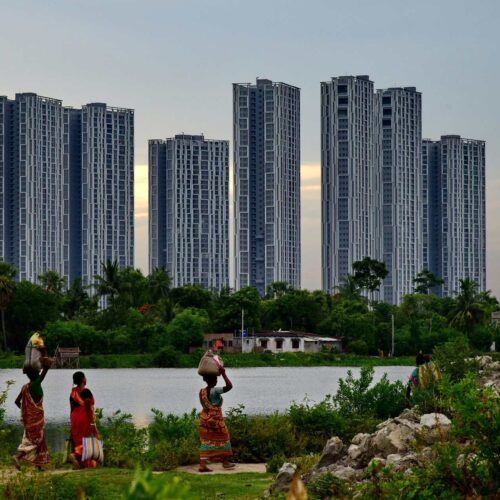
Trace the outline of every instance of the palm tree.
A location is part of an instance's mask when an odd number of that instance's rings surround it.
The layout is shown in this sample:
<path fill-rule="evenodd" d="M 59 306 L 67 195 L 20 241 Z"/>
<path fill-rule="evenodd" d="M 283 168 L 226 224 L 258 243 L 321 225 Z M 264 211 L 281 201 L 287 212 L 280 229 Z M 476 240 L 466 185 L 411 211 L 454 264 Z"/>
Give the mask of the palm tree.
<path fill-rule="evenodd" d="M 112 302 L 119 293 L 120 281 L 120 269 L 117 261 L 112 261 L 108 259 L 104 265 L 103 263 L 103 275 L 94 277 L 97 281 L 96 285 L 98 294 L 102 297 L 109 296 Z"/>
<path fill-rule="evenodd" d="M 45 289 L 48 292 L 60 295 L 65 286 L 65 278 L 61 276 L 57 271 L 49 270 L 44 273 L 39 275 L 39 280 L 42 285 Z"/>
<path fill-rule="evenodd" d="M 361 300 L 362 298 L 361 294 L 361 290 L 356 279 L 355 279 L 353 275 L 349 274 L 344 277 L 342 281 L 336 288 L 341 296 L 347 299 L 354 300 Z"/>
<path fill-rule="evenodd" d="M 459 279 L 459 285 L 460 289 L 455 300 L 455 307 L 452 313 L 451 324 L 459 327 L 468 332 L 470 332 L 474 326 L 484 320 L 485 316 L 485 312 L 480 294 L 477 293 L 478 283 L 470 278 Z"/>
<path fill-rule="evenodd" d="M 167 297 L 169 295 L 171 280 L 166 270 L 162 267 L 158 268 L 155 268 L 147 278 L 148 282 L 149 295 L 153 303 L 162 299 Z"/>

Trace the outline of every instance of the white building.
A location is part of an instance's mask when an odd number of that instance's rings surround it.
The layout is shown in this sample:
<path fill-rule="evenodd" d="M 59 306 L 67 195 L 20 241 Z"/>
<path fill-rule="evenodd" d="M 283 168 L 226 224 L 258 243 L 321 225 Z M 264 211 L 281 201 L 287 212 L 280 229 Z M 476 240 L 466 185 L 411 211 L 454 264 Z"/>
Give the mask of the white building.
<path fill-rule="evenodd" d="M 413 87 L 404 87 L 377 91 L 378 105 L 378 125 L 382 187 L 382 256 L 389 273 L 383 284 L 383 298 L 386 302 L 398 304 L 403 296 L 414 291 L 414 279 L 423 268 L 423 194 L 422 150 L 421 94 Z"/>
<path fill-rule="evenodd" d="M 149 140 L 149 251 L 150 271 L 162 266 L 168 271 L 174 287 L 190 284 L 198 284 L 218 290 L 229 285 L 229 238 L 228 234 L 229 216 L 229 142 L 224 140 L 208 140 L 202 135 L 186 135 L 182 134 L 167 140 Z"/>
<path fill-rule="evenodd" d="M 256 287 L 263 296 L 267 286 L 276 281 L 284 281 L 296 288 L 300 288 L 301 277 L 300 228 L 300 89 L 287 84 L 258 78 L 256 84 L 233 84 L 234 175 L 235 284 L 236 289 L 248 286 Z"/>
<path fill-rule="evenodd" d="M 341 340 L 337 338 L 323 337 L 305 333 L 286 331 L 277 331 L 273 332 L 265 332 L 252 334 L 251 336 L 241 338 L 242 353 L 269 351 L 274 353 L 289 352 L 319 352 L 324 349 L 342 351 L 342 345 Z"/>
<path fill-rule="evenodd" d="M 81 273 L 83 282 L 87 284 L 93 283 L 95 275 L 102 274 L 102 265 L 108 260 L 117 262 L 121 268 L 134 265 L 134 110 L 109 107 L 101 103 L 93 103 L 81 107 L 81 201 L 82 213 L 81 260 L 82 264 Z"/>
<path fill-rule="evenodd" d="M 464 139 L 457 135 L 447 135 L 441 137 L 440 141 L 423 140 L 423 158 L 425 190 L 424 197 L 426 211 L 424 215 L 425 247 L 424 266 L 443 279 L 445 283 L 437 289 L 442 296 L 449 296 L 458 291 L 460 279 L 469 278 L 477 282 L 480 290 L 486 290 L 486 237 L 485 214 L 485 142 L 480 140 Z"/>
<path fill-rule="evenodd" d="M 39 96 L 33 93 L 16 94 L 15 101 L 0 96 L 0 258 L 16 266 L 19 279 L 37 282 L 40 274 L 53 269 L 65 277 L 69 275 L 69 171 L 67 124 L 67 116 L 60 100 Z"/>
<path fill-rule="evenodd" d="M 321 83 L 321 137 L 322 197 L 322 283 L 324 289 L 332 294 L 347 275 L 352 273 L 352 264 L 367 256 L 381 260 L 380 207 L 380 171 L 377 167 L 377 157 L 378 147 L 376 131 L 376 102 L 373 85 L 368 76 L 341 76 Z"/>

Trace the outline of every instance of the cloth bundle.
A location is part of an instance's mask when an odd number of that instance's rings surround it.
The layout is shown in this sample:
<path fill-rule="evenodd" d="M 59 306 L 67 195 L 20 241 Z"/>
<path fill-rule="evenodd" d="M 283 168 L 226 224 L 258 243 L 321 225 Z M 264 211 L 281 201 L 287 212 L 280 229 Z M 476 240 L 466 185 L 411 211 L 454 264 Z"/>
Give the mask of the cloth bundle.
<path fill-rule="evenodd" d="M 34 333 L 29 339 L 25 349 L 25 356 L 23 368 L 25 369 L 30 367 L 38 371 L 42 370 L 42 359 L 43 355 L 41 350 L 45 347 L 43 339 L 39 333 Z"/>
<path fill-rule="evenodd" d="M 213 375 L 218 376 L 220 373 L 220 369 L 223 368 L 223 364 L 222 360 L 219 356 L 214 354 L 211 350 L 208 350 L 201 359 L 198 368 L 198 374 L 202 376 L 209 375 Z"/>

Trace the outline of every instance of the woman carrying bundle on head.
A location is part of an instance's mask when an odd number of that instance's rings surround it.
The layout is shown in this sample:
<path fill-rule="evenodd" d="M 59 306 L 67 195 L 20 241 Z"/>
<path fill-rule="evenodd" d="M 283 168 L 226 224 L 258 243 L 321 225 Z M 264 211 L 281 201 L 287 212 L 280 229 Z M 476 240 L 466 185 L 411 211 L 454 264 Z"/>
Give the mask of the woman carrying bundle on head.
<path fill-rule="evenodd" d="M 202 376 L 207 386 L 201 390 L 199 395 L 202 408 L 200 416 L 200 461 L 199 472 L 211 472 L 207 465 L 208 462 L 222 462 L 224 468 L 228 469 L 236 466 L 229 461 L 232 456 L 232 452 L 229 433 L 222 414 L 222 405 L 223 401 L 222 394 L 231 390 L 233 386 L 226 374 L 224 367 L 217 362 L 217 367 L 218 373 L 222 376 L 225 383 L 223 387 L 217 387 L 217 382 L 218 376 L 215 374 L 204 374 L 199 372 Z"/>

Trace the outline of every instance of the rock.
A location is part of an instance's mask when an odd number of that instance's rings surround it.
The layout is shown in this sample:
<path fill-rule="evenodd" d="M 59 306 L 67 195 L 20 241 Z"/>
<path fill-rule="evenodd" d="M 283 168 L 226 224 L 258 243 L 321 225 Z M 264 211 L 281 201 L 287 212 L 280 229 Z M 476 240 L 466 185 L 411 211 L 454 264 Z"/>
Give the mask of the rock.
<path fill-rule="evenodd" d="M 357 470 L 349 466 L 338 465 L 328 470 L 335 476 L 341 479 L 352 482 L 361 479 L 364 473 L 364 470 Z"/>
<path fill-rule="evenodd" d="M 351 443 L 355 445 L 359 445 L 365 442 L 368 437 L 369 439 L 370 435 L 371 434 L 365 433 L 359 433 L 355 435 L 351 441 Z"/>
<path fill-rule="evenodd" d="M 372 438 L 370 434 L 360 433 L 353 437 L 352 442 L 347 452 L 349 465 L 351 465 L 356 468 L 364 467 L 374 455 L 372 444 Z"/>
<path fill-rule="evenodd" d="M 430 414 L 425 414 L 421 416 L 420 420 L 420 424 L 424 427 L 429 429 L 433 429 L 437 427 L 442 428 L 449 428 L 451 425 L 451 421 L 445 415 L 438 413 L 428 413 Z"/>
<path fill-rule="evenodd" d="M 316 468 L 326 467 L 337 462 L 342 456 L 345 449 L 344 445 L 342 441 L 339 437 L 335 436 L 328 440 L 323 450 L 322 454 Z"/>
<path fill-rule="evenodd" d="M 407 420 L 404 420 L 399 423 L 392 421 L 385 427 L 378 430 L 371 440 L 374 455 L 379 455 L 383 457 L 387 457 L 387 455 L 395 453 L 404 453 L 409 451 L 410 447 L 410 443 L 415 437 L 417 433 L 420 429 L 420 425 Z"/>
<path fill-rule="evenodd" d="M 478 356 L 474 359 L 478 362 L 480 368 L 483 369 L 489 367 L 487 366 L 493 363 L 493 360 L 491 356 Z"/>
<path fill-rule="evenodd" d="M 284 463 L 280 469 L 273 483 L 270 488 L 271 493 L 274 494 L 281 492 L 287 492 L 289 489 L 292 482 L 294 476 L 297 470 L 297 465 L 289 463 Z"/>
<path fill-rule="evenodd" d="M 348 449 L 347 455 L 348 453 L 349 460 L 354 462 L 358 460 L 358 458 L 362 455 L 362 451 L 361 451 L 359 446 L 355 444 L 351 444 Z"/>
<path fill-rule="evenodd" d="M 418 465 L 418 460 L 416 454 L 412 453 L 409 453 L 404 455 L 398 454 L 391 454 L 387 456 L 386 464 L 391 465 L 394 470 L 398 472 L 403 472 L 416 465 Z"/>
<path fill-rule="evenodd" d="M 420 421 L 420 416 L 416 412 L 411 409 L 405 409 L 397 418 L 397 420 L 402 420 L 409 421 L 415 423 L 419 423 Z"/>

